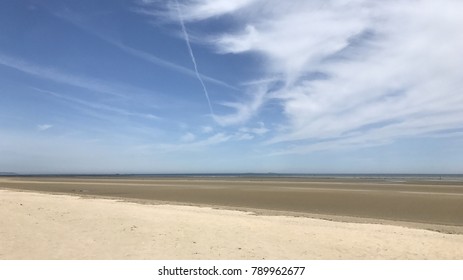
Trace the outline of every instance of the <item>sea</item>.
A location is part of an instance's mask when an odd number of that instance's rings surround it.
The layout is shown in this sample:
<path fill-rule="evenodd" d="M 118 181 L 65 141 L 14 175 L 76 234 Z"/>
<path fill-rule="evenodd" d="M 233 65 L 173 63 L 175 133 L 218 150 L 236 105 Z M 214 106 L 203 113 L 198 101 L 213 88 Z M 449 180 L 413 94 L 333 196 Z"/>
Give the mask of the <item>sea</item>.
<path fill-rule="evenodd" d="M 133 173 L 115 173 L 83 174 L 79 173 L 57 174 L 21 174 L 9 172 L 0 173 L 0 177 L 77 177 L 96 178 L 100 177 L 109 178 L 154 178 L 228 178 L 251 178 L 273 179 L 280 178 L 297 179 L 295 178 L 306 179 L 321 179 L 325 180 L 334 179 L 376 180 L 383 181 L 396 181 L 400 182 L 413 181 L 442 181 L 463 182 L 463 174 L 399 174 L 395 173 L 391 174 L 375 173 L 302 173 Z"/>

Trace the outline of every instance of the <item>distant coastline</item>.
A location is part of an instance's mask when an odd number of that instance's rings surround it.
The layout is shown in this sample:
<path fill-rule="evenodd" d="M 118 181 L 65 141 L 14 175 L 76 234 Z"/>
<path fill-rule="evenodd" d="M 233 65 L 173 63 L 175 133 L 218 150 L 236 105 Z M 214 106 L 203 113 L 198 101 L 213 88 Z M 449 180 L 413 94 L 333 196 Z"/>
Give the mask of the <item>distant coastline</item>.
<path fill-rule="evenodd" d="M 35 173 L 30 173 L 0 172 L 0 176 L 10 177 L 43 177 L 47 178 L 51 177 L 96 178 L 245 178 L 249 179 L 270 178 L 282 178 L 321 179 L 325 180 L 334 179 L 343 179 L 392 181 L 397 180 L 407 181 L 411 180 L 428 181 L 450 181 L 463 182 L 463 174 L 434 174 L 394 173 L 93 173 L 48 173 L 37 174 Z"/>
<path fill-rule="evenodd" d="M 20 176 L 18 173 L 12 172 L 0 172 L 0 176 Z"/>

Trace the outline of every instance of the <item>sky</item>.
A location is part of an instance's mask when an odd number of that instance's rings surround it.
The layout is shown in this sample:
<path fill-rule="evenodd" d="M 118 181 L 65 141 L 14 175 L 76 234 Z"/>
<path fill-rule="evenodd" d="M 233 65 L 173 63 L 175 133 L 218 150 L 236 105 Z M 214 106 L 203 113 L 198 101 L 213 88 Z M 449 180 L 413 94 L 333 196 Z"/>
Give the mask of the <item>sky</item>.
<path fill-rule="evenodd" d="M 165 0 L 6 0 L 0 2 L 0 172 L 35 173 L 214 173 L 257 172 L 306 173 L 463 173 L 463 0 L 394 0 L 388 1 L 342 0 Z"/>

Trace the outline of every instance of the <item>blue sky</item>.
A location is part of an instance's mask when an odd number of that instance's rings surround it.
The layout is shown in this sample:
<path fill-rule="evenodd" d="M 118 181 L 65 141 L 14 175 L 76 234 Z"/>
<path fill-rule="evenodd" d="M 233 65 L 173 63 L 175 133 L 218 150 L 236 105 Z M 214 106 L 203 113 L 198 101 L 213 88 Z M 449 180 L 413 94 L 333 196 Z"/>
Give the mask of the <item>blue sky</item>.
<path fill-rule="evenodd" d="M 29 1 L 5 0 L 0 6 L 0 172 L 39 173 L 143 173 L 254 172 L 361 173 L 461 173 L 463 169 L 463 44 L 463 2 L 456 0 L 400 0 L 386 1 L 296 0 L 292 1 L 262 0 L 183 0 Z"/>

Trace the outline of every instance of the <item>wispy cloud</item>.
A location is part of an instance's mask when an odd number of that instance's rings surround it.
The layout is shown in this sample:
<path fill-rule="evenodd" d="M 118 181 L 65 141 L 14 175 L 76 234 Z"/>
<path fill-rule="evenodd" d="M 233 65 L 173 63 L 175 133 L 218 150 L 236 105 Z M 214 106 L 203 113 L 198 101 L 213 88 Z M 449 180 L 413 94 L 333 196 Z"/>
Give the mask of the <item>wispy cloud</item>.
<path fill-rule="evenodd" d="M 234 33 L 217 34 L 216 39 L 212 42 L 221 53 L 258 53 L 265 58 L 266 75 L 256 83 L 248 84 L 253 99 L 223 104 L 236 109 L 236 114 L 216 118 L 217 122 L 223 125 L 245 122 L 258 112 L 266 102 L 273 100 L 280 104 L 285 121 L 269 143 L 287 143 L 292 145 L 291 152 L 310 152 L 314 150 L 341 147 L 364 147 L 370 145 L 381 145 L 405 137 L 429 136 L 443 131 L 463 128 L 461 110 L 463 106 L 463 57 L 460 52 L 463 48 L 462 18 L 463 2 L 455 0 L 435 1 L 431 0 L 411 1 L 400 0 L 390 1 L 369 1 L 365 0 L 347 1 L 336 0 L 292 1 L 242 1 L 234 7 L 228 6 L 221 1 L 200 0 L 184 3 L 185 9 L 193 11 L 190 16 L 185 15 L 185 20 L 196 21 L 212 19 L 226 14 L 238 18 L 244 28 Z M 280 80 L 275 88 L 275 76 Z"/>
<path fill-rule="evenodd" d="M 243 127 L 234 132 L 217 132 L 213 134 L 208 134 L 213 131 L 209 129 L 211 127 L 203 127 L 202 132 L 210 135 L 196 135 L 190 132 L 184 133 L 180 138 L 178 143 L 161 143 L 145 145 L 140 146 L 139 149 L 148 150 L 155 150 L 159 152 L 166 153 L 188 151 L 199 151 L 219 145 L 227 144 L 235 142 L 252 140 L 259 136 L 263 136 L 268 131 L 263 123 L 259 122 L 256 127 Z"/>
<path fill-rule="evenodd" d="M 250 133 L 258 135 L 263 135 L 270 131 L 269 130 L 265 125 L 264 122 L 258 122 L 256 127 L 243 127 L 238 130 L 241 132 Z"/>
<path fill-rule="evenodd" d="M 135 57 L 156 65 L 167 68 L 182 74 L 194 77 L 196 78 L 197 74 L 196 72 L 186 67 L 161 58 L 155 55 L 127 45 L 115 39 L 103 34 L 96 32 L 94 28 L 88 24 L 88 21 L 69 11 L 59 13 L 54 13 L 55 16 L 100 39 Z M 199 73 L 201 79 L 207 82 L 230 89 L 237 91 L 240 89 L 221 80 Z M 145 13 L 148 11 L 143 9 L 137 9 L 137 13 Z M 144 5 L 148 5 L 154 1 L 146 1 L 141 3 Z"/>
<path fill-rule="evenodd" d="M 243 124 L 255 115 L 264 103 L 266 98 L 266 92 L 265 87 L 259 87 L 259 89 L 254 87 L 255 91 L 248 94 L 248 100 L 235 102 L 222 102 L 221 105 L 230 108 L 234 110 L 234 112 L 230 114 L 222 115 L 214 114 L 214 119 L 219 125 L 224 126 Z"/>
<path fill-rule="evenodd" d="M 55 82 L 89 90 L 95 92 L 106 94 L 119 97 L 127 97 L 127 92 L 136 93 L 146 93 L 146 90 L 145 90 L 115 82 L 109 82 L 93 78 L 67 73 L 63 70 L 34 64 L 15 57 L 0 54 L 0 65 L 6 66 L 28 74 L 32 75 Z"/>
<path fill-rule="evenodd" d="M 222 132 L 220 133 L 216 133 L 208 137 L 203 139 L 197 140 L 195 135 L 187 133 L 188 134 L 184 134 L 180 140 L 180 143 L 158 143 L 154 145 L 151 144 L 149 145 L 140 146 L 139 149 L 144 150 L 155 150 L 161 153 L 167 153 L 187 151 L 197 151 L 209 148 L 216 145 L 224 143 L 230 140 L 232 140 L 233 136 Z"/>
<path fill-rule="evenodd" d="M 150 120 L 160 120 L 160 117 L 150 113 L 143 113 L 135 112 L 117 107 L 99 103 L 94 101 L 88 101 L 66 95 L 51 91 L 37 88 L 32 88 L 33 90 L 50 95 L 54 97 L 72 103 L 70 104 L 75 104 L 98 111 L 98 112 L 103 111 L 125 116 L 129 116 L 142 118 Z"/>
<path fill-rule="evenodd" d="M 194 77 L 198 76 L 196 72 L 185 67 L 168 61 L 160 58 L 154 55 L 128 46 L 107 38 L 103 40 L 105 40 L 110 43 L 124 51 L 132 55 L 149 62 L 161 66 L 171 69 L 180 73 Z M 237 91 L 240 89 L 225 82 L 200 73 L 198 73 L 201 79 L 207 82 Z"/>
<path fill-rule="evenodd" d="M 188 21 L 198 20 L 202 20 L 207 19 L 211 17 L 215 17 L 236 12 L 258 1 L 254 0 L 236 0 L 232 1 L 226 0 L 204 1 L 200 0 L 201 1 L 193 1 L 181 6 L 186 9 L 184 9 L 183 18 Z"/>
<path fill-rule="evenodd" d="M 49 124 L 40 124 L 38 125 L 37 126 L 37 130 L 42 131 L 48 130 L 49 129 L 53 127 L 53 125 Z"/>
<path fill-rule="evenodd" d="M 196 137 L 193 133 L 189 132 L 188 132 L 183 135 L 182 134 L 181 141 L 184 142 L 193 142 L 196 138 Z"/>
<path fill-rule="evenodd" d="M 213 127 L 209 126 L 202 126 L 201 128 L 201 132 L 204 133 L 210 133 L 214 130 Z"/>
<path fill-rule="evenodd" d="M 214 112 L 211 103 L 208 91 L 205 85 L 199 72 L 195 56 L 194 55 L 192 48 L 190 44 L 189 36 L 185 25 L 181 9 L 177 0 L 175 0 L 176 6 L 179 22 L 181 26 L 184 37 L 185 42 L 194 67 L 195 74 L 203 89 L 208 105 L 211 115 L 214 116 Z"/>

